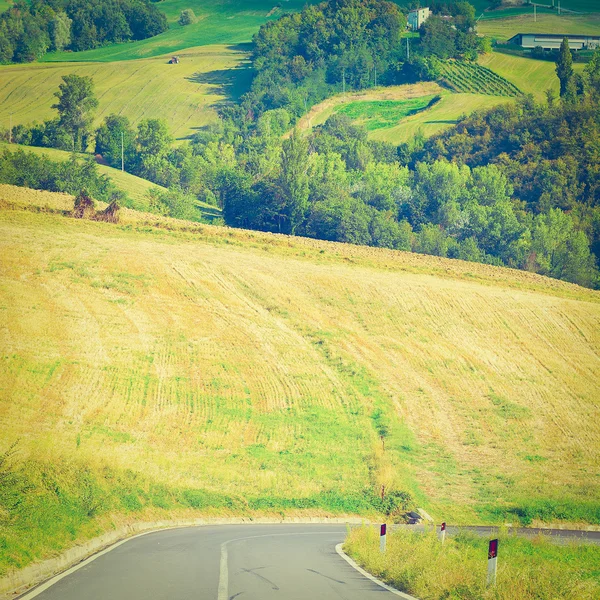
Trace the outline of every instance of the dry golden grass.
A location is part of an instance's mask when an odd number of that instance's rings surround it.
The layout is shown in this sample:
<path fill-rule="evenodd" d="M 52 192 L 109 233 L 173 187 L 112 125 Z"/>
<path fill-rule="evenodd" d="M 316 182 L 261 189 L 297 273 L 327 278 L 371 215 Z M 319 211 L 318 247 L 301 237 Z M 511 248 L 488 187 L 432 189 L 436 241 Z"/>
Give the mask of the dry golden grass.
<path fill-rule="evenodd" d="M 600 412 L 598 400 L 600 365 L 600 293 L 516 271 L 416 255 L 186 223 L 123 210 L 121 226 L 77 221 L 51 212 L 71 209 L 72 197 L 0 185 L 0 325 L 2 348 L 0 367 L 0 427 L 4 444 L 19 437 L 27 454 L 55 461 L 67 455 L 99 468 L 104 464 L 141 471 L 158 481 L 246 495 L 301 496 L 328 489 L 353 490 L 381 484 L 409 489 L 425 508 L 450 520 L 478 520 L 477 509 L 491 502 L 506 506 L 523 497 L 595 498 L 599 490 Z M 371 416 L 379 406 L 391 422 L 390 442 L 383 458 Z"/>

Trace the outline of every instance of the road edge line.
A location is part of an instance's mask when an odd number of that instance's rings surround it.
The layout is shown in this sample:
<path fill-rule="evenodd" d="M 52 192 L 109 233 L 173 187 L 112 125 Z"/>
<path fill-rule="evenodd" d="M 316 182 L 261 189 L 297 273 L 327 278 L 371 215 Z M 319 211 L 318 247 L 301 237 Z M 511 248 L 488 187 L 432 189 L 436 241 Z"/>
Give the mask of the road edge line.
<path fill-rule="evenodd" d="M 364 576 L 381 587 L 394 594 L 406 600 L 420 600 L 415 597 L 398 590 L 378 579 L 359 566 L 356 562 L 343 551 L 343 543 L 338 543 L 335 548 L 337 553 L 352 567 Z"/>
<path fill-rule="evenodd" d="M 34 598 L 54 585 L 63 578 L 73 573 L 92 562 L 98 558 L 110 552 L 120 546 L 134 539 L 157 532 L 154 530 L 139 533 L 116 542 L 100 551 L 95 553 L 66 570 L 41 583 L 29 591 L 25 592 L 21 595 L 17 596 L 16 600 L 29 600 Z"/>

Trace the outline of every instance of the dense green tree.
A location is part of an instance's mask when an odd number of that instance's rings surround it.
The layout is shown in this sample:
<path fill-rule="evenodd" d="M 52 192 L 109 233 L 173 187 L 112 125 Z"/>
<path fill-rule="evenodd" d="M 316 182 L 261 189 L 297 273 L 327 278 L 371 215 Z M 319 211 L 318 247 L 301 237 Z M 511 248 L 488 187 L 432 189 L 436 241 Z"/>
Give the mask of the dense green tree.
<path fill-rule="evenodd" d="M 94 92 L 94 84 L 92 78 L 87 76 L 72 75 L 62 76 L 63 82 L 59 85 L 59 89 L 54 95 L 58 98 L 58 102 L 51 107 L 58 111 L 60 127 L 72 137 L 73 148 L 82 151 L 86 150 L 91 132 L 91 127 L 98 102 Z"/>
<path fill-rule="evenodd" d="M 572 100 L 575 94 L 573 78 L 574 71 L 572 65 L 573 60 L 571 51 L 569 47 L 568 39 L 565 37 L 562 41 L 559 52 L 558 58 L 556 62 L 556 72 L 560 82 L 560 96 L 568 100 Z"/>
<path fill-rule="evenodd" d="M 536 219 L 533 230 L 532 249 L 535 253 L 535 260 L 541 273 L 588 286 L 593 285 L 597 280 L 597 273 L 592 255 L 589 250 L 589 243 L 583 231 L 575 231 L 571 217 L 558 209 L 551 209 L 548 213 L 539 215 Z"/>
<path fill-rule="evenodd" d="M 283 142 L 282 153 L 280 183 L 282 192 L 285 198 L 286 210 L 289 220 L 289 232 L 294 235 L 304 221 L 308 207 L 309 189 L 308 170 L 309 166 L 308 151 L 308 144 L 305 138 L 296 132 Z"/>
<path fill-rule="evenodd" d="M 71 27 L 72 21 L 64 11 L 58 11 L 49 23 L 49 28 L 51 43 L 51 50 L 56 51 L 60 51 L 67 47 L 71 42 Z"/>
<path fill-rule="evenodd" d="M 97 129 L 95 139 L 95 153 L 101 155 L 112 167 L 121 168 L 122 164 L 122 156 L 126 170 L 130 171 L 135 168 L 136 153 L 135 142 L 136 144 L 135 133 L 127 117 L 112 114 L 106 117 L 104 123 Z"/>
<path fill-rule="evenodd" d="M 168 27 L 166 17 L 151 3 L 144 0 L 33 0 L 29 3 L 21 1 L 17 2 L 7 10 L 0 14 L 0 61 L 5 62 L 28 62 L 38 59 L 48 50 L 70 49 L 75 51 L 91 49 L 107 43 L 127 41 L 133 39 L 144 39 L 165 31 Z"/>

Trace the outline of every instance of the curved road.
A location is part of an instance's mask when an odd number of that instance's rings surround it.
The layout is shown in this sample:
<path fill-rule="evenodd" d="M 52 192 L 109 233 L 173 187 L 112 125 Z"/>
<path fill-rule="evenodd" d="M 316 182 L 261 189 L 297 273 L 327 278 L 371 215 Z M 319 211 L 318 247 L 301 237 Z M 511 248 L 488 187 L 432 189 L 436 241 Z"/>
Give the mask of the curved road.
<path fill-rule="evenodd" d="M 335 547 L 346 538 L 345 525 L 285 525 L 242 525 L 197 527 L 162 531 L 136 537 L 103 554 L 45 589 L 41 587 L 25 595 L 23 599 L 52 600 L 265 600 L 341 599 L 346 600 L 386 600 L 398 597 L 360 574 L 337 553 Z"/>

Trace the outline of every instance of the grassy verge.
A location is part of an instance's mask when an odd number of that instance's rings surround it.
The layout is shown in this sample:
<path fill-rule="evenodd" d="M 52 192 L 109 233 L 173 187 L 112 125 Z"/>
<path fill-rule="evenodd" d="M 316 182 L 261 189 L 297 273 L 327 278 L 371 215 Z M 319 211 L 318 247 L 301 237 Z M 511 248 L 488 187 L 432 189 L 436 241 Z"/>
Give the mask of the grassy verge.
<path fill-rule="evenodd" d="M 531 600 L 535 599 L 592 600 L 600 596 L 600 547 L 576 543 L 557 545 L 542 536 L 531 540 L 500 534 L 497 583 L 496 587 L 486 588 L 487 550 L 488 540 L 467 532 L 448 538 L 442 547 L 434 531 L 420 533 L 402 530 L 388 534 L 387 552 L 380 554 L 378 532 L 372 526 L 352 529 L 343 549 L 371 573 L 399 589 L 414 595 L 423 600 Z"/>
<path fill-rule="evenodd" d="M 20 568 L 69 548 L 74 542 L 89 539 L 116 527 L 120 523 L 146 519 L 210 516 L 241 516 L 252 517 L 268 515 L 280 516 L 304 514 L 308 516 L 354 514 L 376 514 L 381 507 L 377 496 L 367 493 L 340 494 L 336 491 L 325 491 L 304 497 L 265 495 L 256 498 L 193 487 L 171 486 L 156 482 L 142 474 L 128 469 L 115 469 L 107 465 L 98 470 L 68 458 L 59 462 L 38 460 L 17 461 L 8 452 L 0 456 L 0 578 L 10 569 Z"/>

